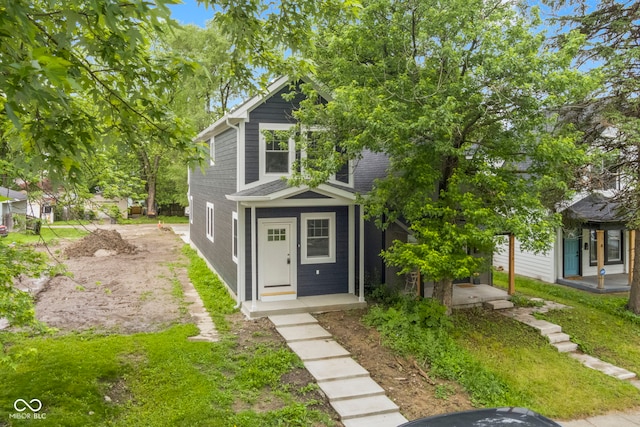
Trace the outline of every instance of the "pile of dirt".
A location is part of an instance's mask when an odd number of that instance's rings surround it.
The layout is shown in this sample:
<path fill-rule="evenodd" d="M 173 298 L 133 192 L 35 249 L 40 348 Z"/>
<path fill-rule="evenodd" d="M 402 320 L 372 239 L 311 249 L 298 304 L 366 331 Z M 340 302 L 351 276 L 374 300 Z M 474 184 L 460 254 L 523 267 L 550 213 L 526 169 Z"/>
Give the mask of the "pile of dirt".
<path fill-rule="evenodd" d="M 90 257 L 96 255 L 97 252 L 104 251 L 120 254 L 124 253 L 129 254 L 134 254 L 138 251 L 136 246 L 124 240 L 118 231 L 112 230 L 97 229 L 86 236 L 79 241 L 70 246 L 65 249 L 65 255 L 70 258 L 77 257 Z"/>

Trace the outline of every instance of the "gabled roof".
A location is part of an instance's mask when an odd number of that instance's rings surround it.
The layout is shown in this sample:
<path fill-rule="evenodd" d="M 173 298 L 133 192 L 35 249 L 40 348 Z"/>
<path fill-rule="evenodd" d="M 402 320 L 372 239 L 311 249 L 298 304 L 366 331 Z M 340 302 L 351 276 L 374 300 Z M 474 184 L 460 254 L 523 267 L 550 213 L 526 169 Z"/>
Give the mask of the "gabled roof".
<path fill-rule="evenodd" d="M 321 184 L 315 188 L 311 188 L 305 185 L 296 187 L 289 186 L 286 180 L 279 179 L 234 193 L 226 196 L 227 199 L 238 202 L 247 202 L 270 201 L 287 198 L 300 194 L 307 191 L 312 191 L 324 195 L 352 200 L 355 200 L 355 190 L 330 183 Z"/>
<path fill-rule="evenodd" d="M 195 141 L 201 141 L 207 139 L 209 136 L 214 135 L 227 128 L 235 125 L 242 121 L 247 120 L 251 111 L 266 101 L 272 96 L 277 93 L 289 84 L 293 83 L 293 79 L 287 76 L 282 76 L 273 81 L 267 88 L 265 92 L 252 97 L 236 107 L 216 121 L 197 135 Z M 320 84 L 307 77 L 303 77 L 301 80 L 311 83 L 315 86 L 318 91 L 325 99 L 329 99 L 328 91 L 323 88 Z"/>
<path fill-rule="evenodd" d="M 625 221 L 620 212 L 620 203 L 601 194 L 595 193 L 582 199 L 565 210 L 566 213 L 570 218 L 584 222 L 623 222 Z"/>
<path fill-rule="evenodd" d="M 0 197 L 11 199 L 11 201 L 22 201 L 27 200 L 27 196 L 24 193 L 12 190 L 8 188 L 0 186 Z"/>

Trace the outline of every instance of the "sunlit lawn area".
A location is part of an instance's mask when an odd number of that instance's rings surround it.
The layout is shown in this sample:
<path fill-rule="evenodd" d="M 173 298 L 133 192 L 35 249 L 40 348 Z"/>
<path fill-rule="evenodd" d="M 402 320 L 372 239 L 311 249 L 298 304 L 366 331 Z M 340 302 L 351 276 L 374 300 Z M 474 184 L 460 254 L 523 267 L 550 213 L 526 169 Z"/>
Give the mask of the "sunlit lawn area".
<path fill-rule="evenodd" d="M 81 225 L 71 228 L 50 228 L 46 225 L 42 225 L 39 236 L 30 231 L 10 232 L 8 237 L 4 238 L 4 243 L 9 243 L 14 242 L 24 244 L 43 242 L 50 244 L 63 239 L 77 239 L 82 237 L 90 231 L 86 229 Z"/>

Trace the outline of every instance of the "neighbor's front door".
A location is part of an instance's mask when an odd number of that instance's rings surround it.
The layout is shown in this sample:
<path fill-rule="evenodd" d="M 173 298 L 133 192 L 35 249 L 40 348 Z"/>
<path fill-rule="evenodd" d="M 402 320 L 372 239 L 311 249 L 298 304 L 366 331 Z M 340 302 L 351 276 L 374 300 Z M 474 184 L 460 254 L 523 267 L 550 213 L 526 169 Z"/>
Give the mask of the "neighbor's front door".
<path fill-rule="evenodd" d="M 267 301 L 290 299 L 296 299 L 296 218 L 276 218 L 272 219 L 258 219 L 259 236 L 258 259 L 259 264 L 258 273 L 259 294 L 260 300 Z"/>

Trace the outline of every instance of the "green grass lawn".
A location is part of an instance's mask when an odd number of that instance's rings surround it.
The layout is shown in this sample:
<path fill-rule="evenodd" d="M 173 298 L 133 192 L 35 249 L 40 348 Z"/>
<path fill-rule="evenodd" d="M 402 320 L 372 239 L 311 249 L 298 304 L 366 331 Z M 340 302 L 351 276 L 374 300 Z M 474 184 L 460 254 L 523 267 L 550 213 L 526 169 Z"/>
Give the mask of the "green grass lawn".
<path fill-rule="evenodd" d="M 4 238 L 5 243 L 15 242 L 22 244 L 31 244 L 45 241 L 44 242 L 48 244 L 55 244 L 57 241 L 65 239 L 78 239 L 89 233 L 89 231 L 79 225 L 73 228 L 50 228 L 44 224 L 40 230 L 40 235 L 36 235 L 29 231 L 23 232 L 10 232 L 8 237 Z"/>
<path fill-rule="evenodd" d="M 16 419 L 13 405 L 16 399 L 39 399 L 44 406 L 40 412 L 46 418 L 37 420 L 38 426 L 214 426 L 316 426 L 332 424 L 331 417 L 315 408 L 317 403 L 309 394 L 315 384 L 293 385 L 281 378 L 303 369 L 301 360 L 280 341 L 260 340 L 239 345 L 235 336 L 228 333 L 230 327 L 225 315 L 233 312 L 233 302 L 219 280 L 189 248 L 184 251 L 190 260 L 189 275 L 196 288 L 207 290 L 200 293 L 206 308 L 215 311 L 212 315 L 221 334 L 221 341 L 216 343 L 190 342 L 186 338 L 197 334 L 197 328 L 191 324 L 173 326 L 162 332 L 130 335 L 102 335 L 90 332 L 33 336 L 22 333 L 0 332 L 0 359 L 10 357 L 16 369 L 0 365 L 0 425 L 35 425 L 34 420 Z"/>
<path fill-rule="evenodd" d="M 476 406 L 521 406 L 530 408 L 552 418 L 573 419 L 636 407 L 640 404 L 640 391 L 627 382 L 618 380 L 586 367 L 553 347 L 536 330 L 498 313 L 483 309 L 455 310 L 447 324 L 428 301 L 418 303 L 401 299 L 390 306 L 373 307 L 364 319 L 381 331 L 386 345 L 400 353 L 421 362 L 434 377 L 455 380 L 463 386 Z M 518 279 L 516 286 L 523 300 L 528 296 L 541 297 L 574 306 L 571 310 L 552 312 L 544 317 L 560 325 L 589 353 L 638 373 L 640 361 L 640 322 L 621 309 L 625 297 L 617 296 L 587 295 L 579 291 L 560 289 L 539 282 L 531 284 Z M 496 273 L 496 282 L 504 285 L 507 277 Z"/>
<path fill-rule="evenodd" d="M 636 373 L 640 376 L 640 317 L 624 309 L 629 297 L 625 294 L 595 294 L 559 285 L 545 283 L 537 280 L 521 277 L 516 277 L 516 290 L 519 294 L 538 297 L 563 303 L 572 307 L 571 309 L 552 311 L 539 317 L 561 326 L 564 332 L 570 335 L 573 341 L 579 344 L 581 350 L 598 358 Z M 506 273 L 496 273 L 495 278 L 496 286 L 506 286 Z"/>

